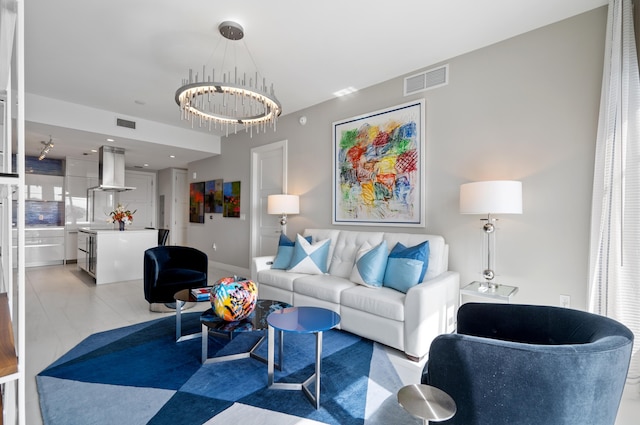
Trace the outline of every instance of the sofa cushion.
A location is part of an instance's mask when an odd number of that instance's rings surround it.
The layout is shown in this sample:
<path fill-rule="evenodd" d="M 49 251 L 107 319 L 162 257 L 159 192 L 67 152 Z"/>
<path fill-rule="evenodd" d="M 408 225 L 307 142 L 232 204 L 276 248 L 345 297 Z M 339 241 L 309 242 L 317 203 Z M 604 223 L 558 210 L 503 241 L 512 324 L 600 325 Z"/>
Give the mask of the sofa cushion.
<path fill-rule="evenodd" d="M 385 272 L 383 286 L 389 287 L 405 293 L 412 287 L 422 282 L 425 275 L 428 264 L 429 242 L 427 241 L 415 246 L 407 248 L 401 243 L 397 243 L 389 255 Z"/>
<path fill-rule="evenodd" d="M 307 275 L 294 280 L 293 285 L 295 293 L 304 295 L 336 304 L 340 304 L 340 293 L 344 290 L 358 286 L 346 279 L 329 275 L 315 275 L 311 276 Z"/>
<path fill-rule="evenodd" d="M 295 241 L 290 240 L 285 234 L 281 233 L 279 240 L 277 253 L 275 258 L 271 267 L 273 269 L 287 269 L 290 265 L 294 250 L 295 246 Z M 310 236 L 306 238 L 308 242 L 312 242 L 312 238 Z"/>
<path fill-rule="evenodd" d="M 377 290 L 362 286 L 358 286 L 341 292 L 341 306 L 348 307 L 375 315 L 398 321 L 404 321 L 405 314 L 404 303 L 406 296 L 404 293 L 388 288 L 383 287 Z"/>
<path fill-rule="evenodd" d="M 362 245 L 356 256 L 356 260 L 351 273 L 350 279 L 352 282 L 373 288 L 382 288 L 388 255 L 387 241 L 383 241 L 373 248 L 366 240 Z"/>
<path fill-rule="evenodd" d="M 293 284 L 294 280 L 307 275 L 299 273 L 291 273 L 284 270 L 272 269 L 266 269 L 258 272 L 257 277 L 259 284 L 263 284 L 284 290 L 293 291 Z"/>
<path fill-rule="evenodd" d="M 383 232 L 377 232 L 340 231 L 329 267 L 329 274 L 347 279 L 349 279 L 355 261 L 356 255 L 358 251 L 364 242 L 368 242 L 371 246 L 375 246 L 381 243 L 383 239 Z"/>
<path fill-rule="evenodd" d="M 287 271 L 300 273 L 317 274 L 325 274 L 327 271 L 326 266 L 330 243 L 329 239 L 316 242 L 310 244 L 302 235 L 297 235 L 292 258 Z"/>

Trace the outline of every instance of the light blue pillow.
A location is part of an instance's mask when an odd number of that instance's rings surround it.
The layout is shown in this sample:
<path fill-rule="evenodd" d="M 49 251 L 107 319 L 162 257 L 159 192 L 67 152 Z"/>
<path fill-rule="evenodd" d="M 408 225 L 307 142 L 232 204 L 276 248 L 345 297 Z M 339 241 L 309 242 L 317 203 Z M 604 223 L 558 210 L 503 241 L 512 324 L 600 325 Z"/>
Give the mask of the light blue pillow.
<path fill-rule="evenodd" d="M 331 239 L 325 239 L 312 244 L 298 234 L 296 237 L 296 241 L 291 262 L 287 271 L 300 273 L 313 274 L 325 274 L 327 271 L 327 260 Z"/>
<path fill-rule="evenodd" d="M 278 250 L 275 258 L 271 267 L 273 269 L 287 269 L 290 265 L 294 250 L 295 242 L 291 240 L 285 235 L 281 233 L 279 239 Z M 311 240 L 311 236 L 305 238 L 310 244 Z"/>
<path fill-rule="evenodd" d="M 353 269 L 350 278 L 352 282 L 373 288 L 378 288 L 382 287 L 387 263 L 388 250 L 386 241 L 383 241 L 375 247 L 371 247 L 369 243 L 365 241 L 358 251 Z"/>
<path fill-rule="evenodd" d="M 400 243 L 396 244 L 389 255 L 386 268 L 383 282 L 383 286 L 392 288 L 405 293 L 412 287 L 422 282 L 428 266 L 429 250 L 429 243 L 426 241 L 418 245 L 408 248 Z"/>

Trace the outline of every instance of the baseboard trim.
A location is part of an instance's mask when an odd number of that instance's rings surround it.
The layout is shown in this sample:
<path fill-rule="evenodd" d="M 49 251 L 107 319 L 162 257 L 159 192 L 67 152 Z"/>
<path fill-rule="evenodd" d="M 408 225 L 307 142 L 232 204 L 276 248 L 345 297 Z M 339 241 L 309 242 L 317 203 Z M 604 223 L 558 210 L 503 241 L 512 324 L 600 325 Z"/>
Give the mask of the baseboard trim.
<path fill-rule="evenodd" d="M 214 268 L 217 268 L 229 271 L 235 275 L 247 278 L 248 280 L 251 276 L 251 273 L 249 269 L 213 261 L 209 261 L 209 265 Z"/>

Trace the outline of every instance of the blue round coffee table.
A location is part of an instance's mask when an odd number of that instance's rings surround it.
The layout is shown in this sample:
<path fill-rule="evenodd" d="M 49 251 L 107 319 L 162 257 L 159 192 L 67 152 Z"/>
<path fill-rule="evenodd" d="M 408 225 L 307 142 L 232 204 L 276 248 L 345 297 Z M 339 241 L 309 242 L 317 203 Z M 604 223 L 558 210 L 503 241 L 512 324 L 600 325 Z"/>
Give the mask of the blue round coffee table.
<path fill-rule="evenodd" d="M 302 390 L 317 410 L 320 405 L 320 384 L 321 372 L 322 338 L 323 331 L 329 330 L 340 324 L 340 315 L 330 310 L 317 307 L 302 306 L 281 309 L 273 312 L 267 317 L 268 327 L 268 388 L 283 390 Z M 276 329 L 280 332 L 280 341 L 283 341 L 283 332 L 304 333 L 314 333 L 316 337 L 316 348 L 315 373 L 302 383 L 274 383 L 274 335 Z M 308 385 L 315 380 L 315 397 L 309 389 Z M 280 356 L 280 367 L 283 368 L 283 357 Z"/>

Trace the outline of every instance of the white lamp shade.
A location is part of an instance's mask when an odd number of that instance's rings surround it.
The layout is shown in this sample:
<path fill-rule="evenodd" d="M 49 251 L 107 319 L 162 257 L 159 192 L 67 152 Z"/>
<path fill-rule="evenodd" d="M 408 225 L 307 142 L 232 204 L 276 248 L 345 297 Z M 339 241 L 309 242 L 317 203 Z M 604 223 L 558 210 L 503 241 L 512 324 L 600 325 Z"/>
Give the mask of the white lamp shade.
<path fill-rule="evenodd" d="M 460 214 L 522 214 L 522 184 L 518 181 L 484 181 L 464 184 L 460 185 Z"/>
<path fill-rule="evenodd" d="M 299 196 L 296 195 L 279 194 L 275 195 L 269 195 L 267 202 L 267 214 L 275 214 L 279 215 L 284 214 L 299 214 Z"/>

